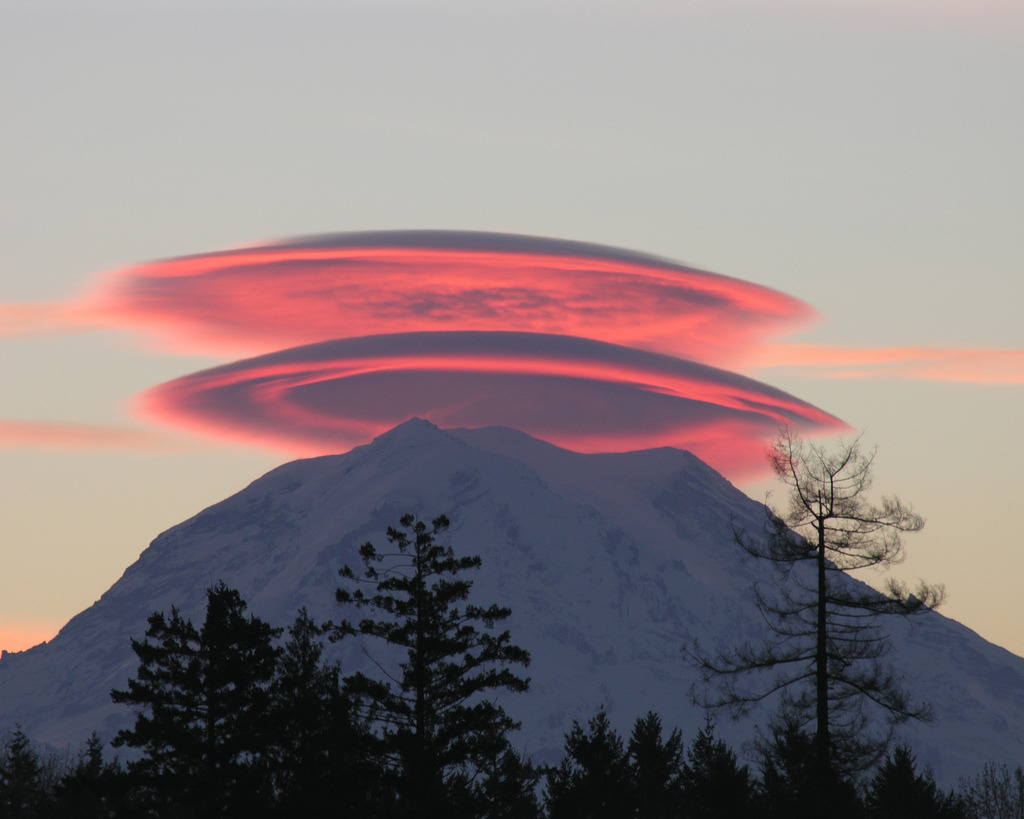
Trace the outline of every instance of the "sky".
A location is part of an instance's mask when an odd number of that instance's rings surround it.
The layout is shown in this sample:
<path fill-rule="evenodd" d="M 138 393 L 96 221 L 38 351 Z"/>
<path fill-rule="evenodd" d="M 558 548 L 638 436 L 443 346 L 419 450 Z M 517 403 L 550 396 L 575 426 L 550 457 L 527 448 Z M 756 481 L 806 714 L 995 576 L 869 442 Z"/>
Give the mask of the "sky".
<path fill-rule="evenodd" d="M 758 475 L 763 438 L 783 419 L 828 443 L 859 432 L 877 449 L 875 489 L 910 502 L 928 521 L 896 575 L 946 584 L 948 614 L 1016 653 L 1024 653 L 1024 533 L 1022 407 L 1024 396 L 1024 149 L 1024 9 L 1010 2 L 700 2 L 280 2 L 10 2 L 0 10 L 0 646 L 20 650 L 48 637 L 108 588 L 156 535 L 295 456 L 351 448 L 407 411 L 459 425 L 512 422 L 549 440 L 589 451 L 676 442 L 690 446 L 759 500 L 774 484 Z M 423 387 L 440 380 L 460 398 L 456 409 Z M 567 424 L 545 408 L 568 401 L 578 422 Z"/>

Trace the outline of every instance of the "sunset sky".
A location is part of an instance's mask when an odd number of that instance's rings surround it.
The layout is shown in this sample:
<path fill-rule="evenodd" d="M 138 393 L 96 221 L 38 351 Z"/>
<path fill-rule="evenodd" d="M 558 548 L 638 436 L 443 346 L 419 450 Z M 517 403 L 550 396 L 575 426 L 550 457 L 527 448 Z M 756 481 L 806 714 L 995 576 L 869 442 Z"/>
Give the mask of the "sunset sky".
<path fill-rule="evenodd" d="M 876 489 L 908 500 L 929 520 L 897 574 L 947 585 L 946 613 L 1017 653 L 1024 653 L 1024 435 L 1024 95 L 1024 7 L 1015 2 L 734 2 L 299 2 L 10 2 L 0 10 L 0 649 L 22 649 L 46 638 L 102 594 L 158 533 L 239 489 L 288 457 L 349 448 L 406 411 L 390 399 L 416 385 L 443 383 L 462 398 L 457 410 L 430 397 L 439 423 L 518 423 L 542 437 L 585 450 L 685 442 L 759 499 L 772 484 L 750 473 L 767 430 L 781 417 L 823 436 L 860 430 L 878 449 Z M 579 424 L 555 423 L 554 404 L 572 407 Z M 714 408 L 696 418 L 693 399 Z"/>

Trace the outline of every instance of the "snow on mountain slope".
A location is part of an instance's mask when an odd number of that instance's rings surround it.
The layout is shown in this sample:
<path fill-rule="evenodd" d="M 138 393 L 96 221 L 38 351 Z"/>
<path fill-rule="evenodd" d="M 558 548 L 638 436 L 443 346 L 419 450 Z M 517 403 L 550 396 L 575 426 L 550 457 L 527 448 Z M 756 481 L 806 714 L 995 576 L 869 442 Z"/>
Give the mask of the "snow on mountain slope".
<path fill-rule="evenodd" d="M 449 538 L 457 552 L 481 555 L 484 567 L 473 575 L 476 600 L 510 605 L 512 639 L 532 653 L 530 692 L 503 698 L 510 713 L 524 724 L 517 743 L 543 762 L 556 759 L 572 719 L 587 720 L 602 702 L 622 732 L 650 708 L 691 738 L 705 718 L 690 702 L 690 687 L 696 676 L 679 649 L 696 637 L 704 644 L 759 636 L 762 625 L 750 592 L 766 569 L 745 557 L 732 541 L 733 525 L 757 532 L 764 521 L 764 510 L 691 454 L 673 449 L 581 456 L 504 428 L 444 431 L 416 418 L 347 454 L 294 462 L 277 468 L 242 491 L 160 535 L 98 602 L 71 620 L 50 643 L 0 659 L 0 728 L 19 722 L 32 737 L 59 746 L 78 746 L 94 728 L 106 739 L 132 719 L 129 709 L 109 703 L 109 690 L 121 686 L 137 665 L 128 638 L 143 636 L 148 614 L 175 606 L 197 623 L 202 621 L 206 588 L 220 580 L 239 589 L 256 614 L 278 625 L 288 625 L 301 605 L 321 620 L 346 616 L 333 599 L 340 565 L 358 565 L 357 549 L 363 542 L 385 543 L 384 531 L 408 511 L 426 520 L 444 513 L 451 519 Z M 906 730 L 922 760 L 946 783 L 976 771 L 987 760 L 1024 760 L 1024 660 L 982 640 L 959 624 L 935 614 L 892 624 L 893 660 L 915 694 L 934 703 L 937 721 Z M 719 729 L 738 747 L 768 715 L 757 712 L 740 724 L 723 717 Z M 346 640 L 338 649 L 345 670 L 362 669 L 368 662 L 357 646 Z"/>

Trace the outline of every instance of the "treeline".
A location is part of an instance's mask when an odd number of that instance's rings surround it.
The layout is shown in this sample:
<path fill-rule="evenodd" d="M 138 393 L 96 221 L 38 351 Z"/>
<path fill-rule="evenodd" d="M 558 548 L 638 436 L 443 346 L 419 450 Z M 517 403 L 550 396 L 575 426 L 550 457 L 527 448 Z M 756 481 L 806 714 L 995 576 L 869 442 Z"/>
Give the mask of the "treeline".
<path fill-rule="evenodd" d="M 752 771 L 708 724 L 686 746 L 679 730 L 665 731 L 657 713 L 639 717 L 627 738 L 617 735 L 603 710 L 567 734 L 562 760 L 552 767 L 537 766 L 514 747 L 510 738 L 519 724 L 496 703 L 494 693 L 527 691 L 529 655 L 499 626 L 511 613 L 506 607 L 473 605 L 466 573 L 479 567 L 480 558 L 457 556 L 437 539 L 449 524 L 443 516 L 428 525 L 407 515 L 387 532 L 388 546 L 380 551 L 369 543 L 360 548 L 361 570 L 342 567 L 336 599 L 353 618 L 319 624 L 301 610 L 287 632 L 249 614 L 240 593 L 222 583 L 208 590 L 205 621 L 197 627 L 174 608 L 151 615 L 144 638 L 131 641 L 139 666 L 124 688 L 111 691 L 112 700 L 134 710 L 134 725 L 117 733 L 109 753 L 95 733 L 72 760 L 42 755 L 18 727 L 0 744 L 0 818 L 21 817 L 402 817 L 459 819 L 501 817 L 787 817 L 1017 817 L 1024 806 L 1024 774 L 992 766 L 954 792 L 942 792 L 906 747 L 897 747 L 875 768 L 855 779 L 836 771 L 824 790 L 813 736 L 796 723 L 779 721 L 762 735 Z M 347 673 L 324 657 L 326 641 L 345 641 L 358 634 L 377 674 Z M 126 748 L 126 763 L 110 756 Z"/>
<path fill-rule="evenodd" d="M 576 723 L 566 737 L 563 757 L 557 765 L 540 769 L 514 754 L 505 758 L 478 783 L 484 802 L 466 798 L 474 789 L 456 776 L 438 795 L 434 814 L 411 811 L 371 743 L 353 744 L 332 754 L 327 746 L 303 767 L 287 759 L 283 749 L 296 743 L 271 743 L 231 771 L 207 782 L 188 782 L 165 773 L 162 779 L 144 774 L 145 765 L 104 759 L 104 746 L 94 733 L 73 758 L 41 754 L 19 728 L 0 739 L 0 817 L 67 817 L 98 818 L 242 816 L 271 817 L 393 817 L 431 815 L 458 817 L 572 817 L 660 819 L 756 817 L 794 819 L 817 816 L 811 755 L 812 736 L 788 729 L 759 745 L 755 774 L 714 731 L 710 722 L 685 746 L 678 729 L 666 734 L 656 713 L 637 719 L 628 738 L 619 737 L 602 709 L 584 727 Z M 999 819 L 1024 816 L 1024 770 L 992 765 L 948 793 L 938 787 L 927 770 L 920 770 L 907 746 L 897 746 L 865 779 L 843 781 L 844 797 L 830 805 L 828 816 L 870 819 Z"/>

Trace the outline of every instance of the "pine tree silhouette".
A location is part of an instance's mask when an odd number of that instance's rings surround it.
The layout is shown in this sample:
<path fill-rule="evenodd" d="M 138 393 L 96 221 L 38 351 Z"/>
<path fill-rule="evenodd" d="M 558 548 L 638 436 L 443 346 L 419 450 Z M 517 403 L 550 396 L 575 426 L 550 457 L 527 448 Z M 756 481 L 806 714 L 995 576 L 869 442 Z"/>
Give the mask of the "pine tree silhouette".
<path fill-rule="evenodd" d="M 350 585 L 337 591 L 337 602 L 372 612 L 372 616 L 353 623 L 345 620 L 336 627 L 334 639 L 357 635 L 404 649 L 406 659 L 395 667 L 376 660 L 383 678 L 372 678 L 360 673 L 346 678 L 346 689 L 381 739 L 385 764 L 392 775 L 399 808 L 419 817 L 447 815 L 454 788 L 470 783 L 508 748 L 507 733 L 519 725 L 498 705 L 483 695 L 496 690 L 526 691 L 529 681 L 514 674 L 508 666 L 529 664 L 529 653 L 513 644 L 508 631 L 493 634 L 494 625 L 511 615 L 507 607 L 467 604 L 472 583 L 461 575 L 481 565 L 479 556 L 456 557 L 452 548 L 437 541 L 450 524 L 443 515 L 434 520 L 431 527 L 409 515 L 402 516 L 399 529 L 388 527 L 387 538 L 392 548 L 380 552 L 369 542 L 359 550 L 365 566 L 360 577 L 347 565 L 339 573 Z M 368 595 L 355 585 L 371 586 Z M 457 797 L 466 802 L 467 793 Z"/>
<path fill-rule="evenodd" d="M 133 779 L 150 792 L 158 808 L 171 803 L 207 815 L 260 815 L 269 805 L 271 733 L 265 716 L 270 704 L 269 687 L 278 653 L 272 641 L 281 632 L 255 617 L 245 617 L 246 604 L 237 591 L 220 583 L 207 591 L 206 620 L 199 631 L 173 607 L 169 618 L 162 613 L 152 614 L 144 641 L 132 640 L 132 647 L 140 661 L 136 677 L 128 680 L 127 689 L 111 691 L 112 701 L 137 707 L 134 728 L 120 731 L 112 744 L 142 749 L 144 756 L 128 766 Z"/>

